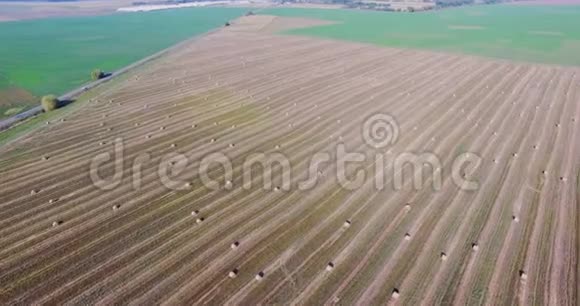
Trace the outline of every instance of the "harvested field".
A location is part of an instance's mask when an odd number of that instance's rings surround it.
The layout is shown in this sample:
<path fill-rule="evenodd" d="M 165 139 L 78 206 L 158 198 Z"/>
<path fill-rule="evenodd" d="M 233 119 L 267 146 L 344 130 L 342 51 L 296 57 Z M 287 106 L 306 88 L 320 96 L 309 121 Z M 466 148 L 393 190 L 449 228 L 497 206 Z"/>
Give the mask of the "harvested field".
<path fill-rule="evenodd" d="M 131 4 L 133 0 L 85 0 L 83 1 L 0 1 L 0 22 L 9 21 L 64 16 L 84 16 L 110 13 L 114 12 L 117 8 Z"/>
<path fill-rule="evenodd" d="M 577 305 L 578 236 L 580 156 L 580 69 L 520 63 L 422 51 L 382 48 L 371 45 L 255 32 L 260 26 L 240 30 L 235 23 L 139 69 L 112 90 L 101 93 L 82 110 L 49 122 L 43 129 L 0 148 L 0 302 L 24 304 L 225 304 L 440 304 L 526 304 Z M 395 156 L 405 152 L 433 152 L 441 161 L 441 188 L 412 188 L 410 179 L 394 191 L 393 175 L 386 175 L 380 189 L 375 186 L 375 155 Z M 335 162 L 321 163 L 316 184 L 307 191 L 295 186 L 309 177 L 309 162 L 315 152 L 328 152 L 333 158 L 339 144 L 370 157 L 346 169 L 349 179 L 360 169 L 368 170 L 363 185 L 351 191 L 338 185 Z M 266 174 L 253 168 L 253 188 L 242 188 L 244 158 L 257 152 L 284 154 L 292 166 L 291 188 L 283 188 L 281 169 L 273 168 L 272 188 L 262 188 Z M 123 141 L 123 162 L 115 172 L 123 175 L 118 186 L 109 190 L 98 189 L 91 181 L 90 164 L 99 153 L 113 153 L 116 138 Z M 386 112 L 398 121 L 399 137 L 388 149 L 373 149 L 360 134 L 367 117 Z M 477 169 L 463 169 L 463 175 L 480 182 L 477 191 L 465 191 L 455 185 L 451 176 L 452 161 L 462 152 L 472 152 L 484 158 Z M 184 154 L 190 162 L 179 175 L 186 188 L 170 189 L 159 179 L 158 165 L 175 164 L 162 158 L 173 152 Z M 203 157 L 220 151 L 231 160 L 233 176 L 228 178 L 221 167 L 211 167 L 208 174 L 222 184 L 215 190 L 205 187 L 198 174 Z M 100 176 L 112 176 L 117 165 L 112 159 L 100 166 Z M 135 186 L 135 161 L 148 152 L 149 161 L 141 160 L 139 185 Z M 240 25 L 266 19 L 246 17 Z M 389 174 L 393 165 L 385 164 Z"/>
<path fill-rule="evenodd" d="M 238 32 L 253 32 L 276 33 L 292 29 L 303 28 L 333 24 L 333 22 L 324 20 L 303 18 L 283 18 L 270 15 L 256 15 L 249 18 L 241 18 L 233 22 L 236 26 L 228 30 Z"/>

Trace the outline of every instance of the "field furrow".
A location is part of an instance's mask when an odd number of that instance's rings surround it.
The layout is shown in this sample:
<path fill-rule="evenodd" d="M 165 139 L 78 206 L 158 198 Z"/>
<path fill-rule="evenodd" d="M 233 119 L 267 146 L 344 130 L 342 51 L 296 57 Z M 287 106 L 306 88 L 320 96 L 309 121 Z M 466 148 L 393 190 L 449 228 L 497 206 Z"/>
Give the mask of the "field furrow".
<path fill-rule="evenodd" d="M 0 303 L 29 304 L 242 304 L 359 305 L 400 304 L 530 304 L 575 305 L 578 301 L 578 204 L 580 164 L 580 69 L 393 48 L 265 33 L 265 25 L 240 23 L 200 38 L 132 72 L 92 98 L 80 109 L 46 123 L 42 128 L 0 148 Z M 390 142 L 376 147 L 373 139 L 391 136 Z M 263 18 L 244 17 L 247 22 L 265 22 Z M 373 126 L 377 114 L 386 126 Z"/>

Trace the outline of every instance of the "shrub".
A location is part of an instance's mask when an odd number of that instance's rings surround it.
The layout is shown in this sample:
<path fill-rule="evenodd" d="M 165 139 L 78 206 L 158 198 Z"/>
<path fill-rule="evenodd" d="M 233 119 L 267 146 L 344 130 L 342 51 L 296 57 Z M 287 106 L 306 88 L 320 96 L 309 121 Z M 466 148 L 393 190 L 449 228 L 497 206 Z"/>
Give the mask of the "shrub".
<path fill-rule="evenodd" d="M 54 110 L 58 108 L 59 106 L 59 101 L 57 97 L 53 95 L 47 95 L 43 97 L 42 96 L 41 104 L 45 112 L 49 112 Z"/>
<path fill-rule="evenodd" d="M 10 108 L 5 111 L 4 114 L 6 116 L 12 116 L 17 114 L 21 112 L 24 108 L 22 107 L 13 107 L 15 108 Z"/>
<path fill-rule="evenodd" d="M 105 75 L 105 74 L 102 70 L 98 69 L 94 69 L 91 73 L 91 79 L 94 80 L 98 80 L 104 77 Z"/>

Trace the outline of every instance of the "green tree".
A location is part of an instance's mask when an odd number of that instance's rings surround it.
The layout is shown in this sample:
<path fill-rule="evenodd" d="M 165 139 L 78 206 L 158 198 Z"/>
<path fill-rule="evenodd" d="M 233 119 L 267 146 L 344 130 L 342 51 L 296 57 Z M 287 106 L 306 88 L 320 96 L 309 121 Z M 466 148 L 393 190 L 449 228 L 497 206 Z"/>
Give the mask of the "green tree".
<path fill-rule="evenodd" d="M 94 80 L 98 80 L 104 77 L 104 75 L 105 75 L 103 71 L 99 69 L 94 69 L 91 73 L 91 79 Z"/>
<path fill-rule="evenodd" d="M 58 108 L 59 106 L 59 102 L 60 102 L 56 96 L 52 95 L 45 95 L 47 96 L 43 96 L 41 100 L 41 104 L 45 112 L 49 112 L 54 110 Z"/>

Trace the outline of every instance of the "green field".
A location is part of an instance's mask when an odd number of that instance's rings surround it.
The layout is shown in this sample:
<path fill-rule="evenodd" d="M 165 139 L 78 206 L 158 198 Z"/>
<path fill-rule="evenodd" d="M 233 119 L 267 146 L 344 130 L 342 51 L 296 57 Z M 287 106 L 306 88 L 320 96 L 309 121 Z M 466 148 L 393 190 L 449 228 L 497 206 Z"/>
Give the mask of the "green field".
<path fill-rule="evenodd" d="M 363 42 L 396 47 L 425 49 L 479 55 L 498 58 L 554 64 L 569 65 L 580 65 L 580 6 L 540 6 L 508 5 L 480 5 L 416 13 L 394 13 L 373 11 L 349 10 L 295 9 L 276 9 L 262 10 L 260 14 L 270 14 L 282 16 L 297 16 L 337 21 L 335 25 L 293 30 L 286 33 Z"/>
<path fill-rule="evenodd" d="M 62 18 L 0 23 L 0 118 L 37 103 L 37 97 L 48 93 L 61 94 L 79 86 L 89 80 L 91 70 L 95 68 L 111 71 L 120 68 L 192 36 L 220 26 L 226 21 L 243 15 L 248 10 L 241 8 L 192 8 L 185 9 L 86 17 Z M 293 30 L 286 33 L 371 43 L 395 47 L 414 48 L 479 55 L 507 59 L 565 65 L 580 65 L 580 6 L 539 6 L 481 5 L 417 13 L 394 13 L 354 10 L 292 9 L 279 8 L 260 10 L 260 14 L 307 17 L 335 21 L 333 25 Z"/>
<path fill-rule="evenodd" d="M 121 13 L 105 16 L 58 18 L 0 23 L 0 117 L 5 116 L 4 111 L 20 103 L 14 101 L 22 98 L 24 90 L 38 97 L 48 93 L 62 94 L 90 80 L 90 71 L 95 68 L 111 71 L 120 68 L 190 37 L 223 25 L 227 21 L 244 14 L 247 10 L 240 8 L 193 8 L 142 13 Z M 21 101 L 21 103 L 37 103 L 30 101 Z"/>

